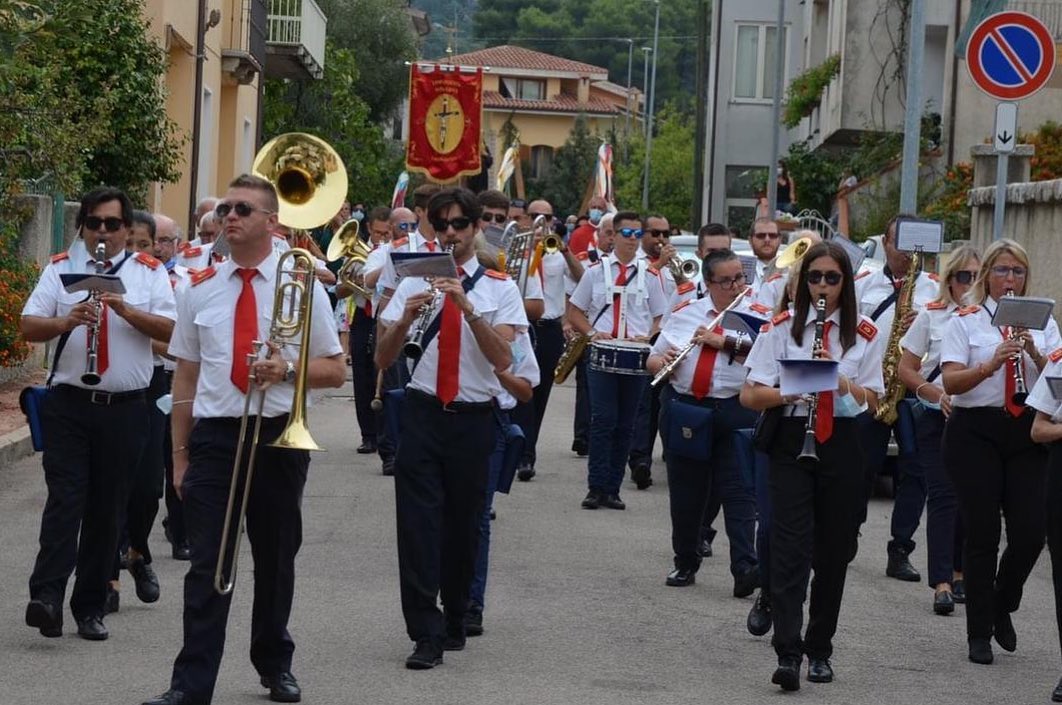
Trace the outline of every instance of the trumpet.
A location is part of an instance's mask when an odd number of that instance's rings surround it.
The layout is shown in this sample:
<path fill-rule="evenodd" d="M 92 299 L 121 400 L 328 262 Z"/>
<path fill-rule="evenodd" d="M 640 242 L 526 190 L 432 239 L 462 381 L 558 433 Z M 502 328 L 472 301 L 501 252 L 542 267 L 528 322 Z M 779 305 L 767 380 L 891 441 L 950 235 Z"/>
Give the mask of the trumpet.
<path fill-rule="evenodd" d="M 667 265 L 677 283 L 681 283 L 688 280 L 692 279 L 700 268 L 696 260 L 685 260 L 676 254 L 667 263 Z"/>
<path fill-rule="evenodd" d="M 661 368 L 650 382 L 650 387 L 656 387 L 668 378 L 681 364 L 690 353 L 700 345 L 692 338 L 676 355 L 673 359 Z M 727 313 L 733 310 L 751 290 L 752 286 L 746 286 L 729 305 L 708 324 L 708 329 L 712 330 L 720 324 Z"/>
<path fill-rule="evenodd" d="M 294 247 L 280 255 L 276 270 L 272 321 L 269 333 L 269 344 L 298 346 L 299 351 L 292 405 L 288 422 L 278 438 L 269 443 L 269 447 L 311 451 L 324 450 L 313 440 L 306 423 L 306 403 L 309 350 L 315 281 L 315 259 L 308 250 Z M 215 591 L 224 596 L 234 589 L 241 539 L 257 456 L 266 389 L 254 394 L 252 386 L 255 381 L 253 365 L 266 341 L 254 341 L 246 359 L 249 370 L 248 383 L 226 510 L 214 578 Z M 250 422 L 252 399 L 257 396 L 253 426 Z M 252 438 L 245 451 L 245 442 L 249 432 Z M 241 473 L 245 453 L 247 458 L 245 472 Z M 237 509 L 237 496 L 241 500 Z"/>
<path fill-rule="evenodd" d="M 98 371 L 98 361 L 99 341 L 102 322 L 101 319 L 106 313 L 100 300 L 98 291 L 93 291 L 90 295 L 90 301 L 93 305 L 96 321 L 92 326 L 87 350 L 86 371 L 81 377 L 82 383 L 91 386 L 99 385 L 102 379 Z M 105 274 L 106 245 L 100 241 L 95 248 L 95 274 L 100 275 Z"/>
<path fill-rule="evenodd" d="M 1015 391 L 1010 399 L 1012 403 L 1023 407 L 1028 396 L 1028 392 L 1024 375 L 1023 352 L 1020 352 L 1012 358 L 1015 361 L 1013 374 Z M 1017 340 L 1017 335 L 1015 332 L 1014 327 L 1010 327 L 1008 333 L 1008 340 Z M 1008 289 L 1005 295 L 1011 297 L 1015 296 L 1013 289 Z"/>
<path fill-rule="evenodd" d="M 428 285 L 428 291 L 433 297 L 420 307 L 418 317 L 412 330 L 402 349 L 403 354 L 414 360 L 418 360 L 423 354 L 423 337 L 435 314 L 442 303 L 442 293 L 434 287 L 434 277 L 424 278 Z M 444 247 L 444 252 L 452 254 L 453 246 L 452 242 Z"/>
<path fill-rule="evenodd" d="M 801 463 L 816 463 L 820 460 L 817 454 L 815 432 L 817 419 L 819 394 L 814 394 L 807 403 L 808 409 L 803 446 L 797 460 Z M 826 312 L 826 299 L 823 295 L 817 300 L 816 307 L 815 333 L 812 351 L 813 359 L 817 359 L 823 351 L 823 340 L 825 328 Z"/>
<path fill-rule="evenodd" d="M 542 241 L 543 253 L 546 254 L 553 254 L 559 252 L 563 244 L 561 238 L 555 234 L 550 234 L 543 237 Z"/>

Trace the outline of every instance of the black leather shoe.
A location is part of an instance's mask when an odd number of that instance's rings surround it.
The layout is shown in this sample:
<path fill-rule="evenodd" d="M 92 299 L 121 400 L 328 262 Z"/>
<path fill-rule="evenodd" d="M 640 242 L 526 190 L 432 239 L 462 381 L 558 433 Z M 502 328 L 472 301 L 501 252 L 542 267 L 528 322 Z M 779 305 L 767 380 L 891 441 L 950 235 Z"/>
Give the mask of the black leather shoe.
<path fill-rule="evenodd" d="M 888 549 L 888 559 L 886 571 L 887 576 L 903 581 L 913 582 L 917 582 L 921 580 L 921 576 L 910 562 L 908 552 L 901 548 L 896 547 Z"/>
<path fill-rule="evenodd" d="M 993 663 L 994 657 L 989 638 L 968 638 L 968 657 L 970 661 L 978 664 L 987 665 Z"/>
<path fill-rule="evenodd" d="M 60 605 L 39 600 L 31 600 L 26 608 L 25 621 L 28 626 L 38 628 L 42 636 L 53 638 L 62 636 L 62 609 Z"/>
<path fill-rule="evenodd" d="M 357 447 L 356 452 L 358 454 L 373 454 L 377 452 L 377 444 L 374 442 L 368 441 L 364 441 Z"/>
<path fill-rule="evenodd" d="M 935 593 L 933 604 L 933 610 L 936 615 L 946 616 L 954 612 L 955 605 L 952 593 L 948 591 L 944 590 Z"/>
<path fill-rule="evenodd" d="M 833 681 L 834 674 L 832 668 L 828 659 L 819 659 L 809 658 L 807 673 L 807 681 L 815 683 L 829 683 Z"/>
<path fill-rule="evenodd" d="M 172 546 L 172 556 L 173 560 L 186 561 L 190 560 L 190 548 L 186 541 Z"/>
<path fill-rule="evenodd" d="M 301 698 L 301 690 L 295 678 L 291 672 L 285 672 L 278 675 L 269 677 L 262 676 L 260 680 L 262 686 L 270 690 L 270 700 L 277 702 L 291 703 L 300 702 Z"/>
<path fill-rule="evenodd" d="M 581 457 L 584 457 L 588 455 L 588 446 L 587 442 L 582 440 L 577 439 L 572 442 L 571 450 Z"/>
<path fill-rule="evenodd" d="M 1009 652 L 1015 652 L 1017 644 L 1017 636 L 1011 618 L 1010 613 L 1002 611 L 997 613 L 994 622 L 994 637 L 997 643 L 1000 647 Z"/>
<path fill-rule="evenodd" d="M 1062 681 L 1061 679 L 1052 692 L 1051 697 L 1052 702 L 1062 702 Z"/>
<path fill-rule="evenodd" d="M 120 610 L 120 592 L 108 583 L 104 606 L 104 615 L 116 613 Z"/>
<path fill-rule="evenodd" d="M 96 616 L 92 616 L 77 620 L 77 632 L 80 637 L 87 640 L 98 641 L 107 640 L 109 633 L 100 617 Z"/>
<path fill-rule="evenodd" d="M 739 598 L 743 598 L 753 594 L 760 585 L 759 569 L 753 569 L 734 577 L 734 581 L 733 596 Z"/>
<path fill-rule="evenodd" d="M 483 622 L 483 614 L 482 609 L 475 607 L 469 607 L 466 612 L 464 618 L 465 634 L 470 637 L 480 636 L 484 633 Z"/>
<path fill-rule="evenodd" d="M 626 506 L 619 496 L 618 494 L 605 494 L 600 499 L 600 505 L 610 509 L 621 510 L 625 510 Z"/>
<path fill-rule="evenodd" d="M 137 596 L 142 602 L 149 603 L 155 602 L 159 599 L 160 593 L 159 581 L 151 565 L 146 563 L 142 557 L 129 562 L 128 569 L 130 573 L 134 578 Z"/>
<path fill-rule="evenodd" d="M 787 657 L 779 660 L 779 665 L 772 677 L 771 682 L 780 686 L 784 691 L 797 691 L 800 687 L 800 660 L 794 657 Z"/>
<path fill-rule="evenodd" d="M 154 698 L 143 702 L 142 705 L 199 705 L 202 701 L 193 698 L 183 691 L 171 689 Z"/>
<path fill-rule="evenodd" d="M 953 599 L 956 604 L 965 604 L 966 600 L 965 585 L 963 579 L 958 579 L 953 581 L 952 588 Z"/>
<path fill-rule="evenodd" d="M 767 634 L 771 630 L 773 623 L 773 617 L 769 593 L 765 590 L 761 589 L 758 594 L 754 604 L 747 617 L 747 629 L 749 633 L 755 636 L 762 636 Z"/>
<path fill-rule="evenodd" d="M 463 633 L 459 634 L 447 634 L 443 643 L 443 651 L 463 651 L 466 645 L 466 635 Z"/>
<path fill-rule="evenodd" d="M 696 581 L 695 576 L 697 571 L 687 568 L 676 568 L 667 575 L 665 582 L 666 586 L 679 587 L 685 587 L 693 585 Z"/>
<path fill-rule="evenodd" d="M 393 476 L 395 473 L 395 462 L 393 458 L 387 458 L 382 461 L 382 475 L 387 476 Z"/>
<path fill-rule="evenodd" d="M 587 494 L 581 504 L 582 508 L 586 509 L 595 510 L 601 506 L 601 494 L 595 491 L 591 490 Z"/>
<path fill-rule="evenodd" d="M 517 479 L 523 482 L 530 481 L 536 474 L 534 467 L 526 464 L 521 464 L 517 470 Z"/>
<path fill-rule="evenodd" d="M 441 649 L 433 644 L 430 640 L 425 640 L 418 641 L 413 652 L 406 660 L 405 665 L 407 669 L 416 670 L 424 670 L 431 669 L 443 663 L 443 654 Z"/>
<path fill-rule="evenodd" d="M 700 547 L 699 552 L 702 558 L 708 558 L 713 555 L 712 542 L 707 539 L 702 539 Z"/>
<path fill-rule="evenodd" d="M 648 489 L 653 483 L 651 476 L 651 471 L 649 466 L 644 464 L 639 464 L 631 468 L 631 477 L 638 490 L 643 490 Z"/>

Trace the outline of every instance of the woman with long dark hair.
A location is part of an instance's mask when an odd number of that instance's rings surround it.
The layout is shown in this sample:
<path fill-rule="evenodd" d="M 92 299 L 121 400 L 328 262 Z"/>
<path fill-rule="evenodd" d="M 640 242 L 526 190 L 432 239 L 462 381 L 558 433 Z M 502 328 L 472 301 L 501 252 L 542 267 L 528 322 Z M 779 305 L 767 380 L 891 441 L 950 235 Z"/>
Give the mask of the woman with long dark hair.
<path fill-rule="evenodd" d="M 848 563 L 856 540 L 865 491 L 855 415 L 876 408 L 878 394 L 884 393 L 881 366 L 885 338 L 868 318 L 858 313 L 850 261 L 841 246 L 826 242 L 812 246 L 801 261 L 793 309 L 780 312 L 757 338 L 746 364 L 750 371 L 740 397 L 742 405 L 779 419 L 770 439 L 762 438 L 768 424 L 761 424 L 759 444 L 769 446 L 772 509 L 770 580 L 778 667 L 771 680 L 787 691 L 799 690 L 802 656 L 808 654 L 808 681 L 824 683 L 834 679 L 830 661 Z M 836 389 L 816 394 L 783 396 L 778 388 L 783 360 L 806 360 L 814 358 L 839 361 Z M 801 639 L 804 601 L 811 569 L 816 575 L 812 582 L 808 627 Z M 814 433 L 815 460 L 800 459 L 808 434 Z"/>

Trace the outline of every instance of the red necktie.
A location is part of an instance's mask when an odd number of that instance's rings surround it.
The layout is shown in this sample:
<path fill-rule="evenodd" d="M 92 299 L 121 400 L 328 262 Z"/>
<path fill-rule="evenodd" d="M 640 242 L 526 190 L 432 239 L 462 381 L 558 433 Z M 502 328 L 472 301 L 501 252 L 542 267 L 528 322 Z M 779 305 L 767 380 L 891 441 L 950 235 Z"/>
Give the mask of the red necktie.
<path fill-rule="evenodd" d="M 613 325 L 612 334 L 613 338 L 620 338 L 619 328 L 620 324 L 621 292 L 616 292 L 613 297 Z M 620 262 L 620 271 L 615 281 L 615 285 L 619 287 L 625 286 L 627 278 L 627 266 Z"/>
<path fill-rule="evenodd" d="M 367 301 L 364 307 L 364 312 L 367 318 L 372 318 L 372 305 L 371 301 Z"/>
<path fill-rule="evenodd" d="M 258 323 L 256 299 L 251 279 L 258 273 L 256 269 L 245 269 L 241 268 L 236 270 L 243 281 L 242 289 L 236 304 L 233 343 L 233 355 L 230 379 L 234 385 L 244 393 L 248 393 L 249 377 L 248 355 L 253 351 L 252 342 L 258 338 Z"/>
<path fill-rule="evenodd" d="M 425 244 L 430 252 L 435 252 L 436 242 L 434 241 L 426 241 Z"/>
<path fill-rule="evenodd" d="M 702 345 L 698 357 L 691 388 L 692 394 L 698 401 L 709 394 L 716 359 L 718 353 L 717 349 L 708 345 Z M 724 333 L 722 326 L 716 326 L 712 332 L 718 334 Z"/>
<path fill-rule="evenodd" d="M 834 418 L 834 397 L 832 391 L 819 392 L 816 413 L 815 437 L 818 443 L 823 444 L 827 442 L 832 435 Z M 822 342 L 822 350 L 827 353 L 829 349 L 829 334 L 833 324 L 833 321 L 825 321 Z"/>
<path fill-rule="evenodd" d="M 1016 374 L 1018 362 L 1012 357 L 1008 357 L 1006 363 L 1005 394 L 1004 405 L 1008 413 L 1015 418 L 1020 417 L 1024 412 L 1024 406 L 1014 403 L 1013 399 L 1016 392 Z M 1009 327 L 1004 327 L 1001 332 L 1005 341 L 1010 335 L 1010 331 Z M 1024 360 L 1022 360 L 1023 369 L 1024 371 Z"/>
<path fill-rule="evenodd" d="M 438 349 L 439 355 L 436 385 L 438 398 L 445 406 L 456 398 L 459 386 L 460 345 L 461 341 L 461 313 L 459 307 L 447 295 L 444 300 L 438 337 Z M 463 269 L 458 268 L 459 278 L 464 276 Z"/>

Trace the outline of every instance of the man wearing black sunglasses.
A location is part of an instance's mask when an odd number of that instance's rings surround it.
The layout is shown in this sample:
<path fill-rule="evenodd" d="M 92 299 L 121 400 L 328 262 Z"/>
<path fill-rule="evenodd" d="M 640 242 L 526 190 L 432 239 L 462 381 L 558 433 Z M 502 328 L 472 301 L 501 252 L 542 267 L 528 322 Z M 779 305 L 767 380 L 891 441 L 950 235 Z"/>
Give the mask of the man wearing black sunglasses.
<path fill-rule="evenodd" d="M 53 256 L 23 309 L 19 328 L 28 343 L 57 340 L 41 416 L 44 437 L 43 468 L 48 490 L 40 528 L 40 548 L 29 583 L 31 600 L 26 610 L 26 623 L 48 638 L 62 635 L 64 597 L 69 577 L 77 569 L 70 605 L 80 637 L 93 641 L 109 638 L 103 622 L 108 584 L 116 559 L 120 527 L 118 518 L 125 515 L 128 488 L 147 437 L 129 430 L 142 428 L 148 411 L 146 394 L 153 374 L 152 340 L 169 341 L 176 315 L 174 297 L 163 265 L 145 252 L 133 255 L 124 251 L 134 211 L 128 198 L 120 189 L 100 188 L 85 194 L 75 221 L 86 246 Z M 60 276 L 93 274 L 100 270 L 111 275 L 111 293 L 67 292 Z M 94 349 L 96 380 L 87 377 L 90 351 Z"/>
<path fill-rule="evenodd" d="M 909 404 L 901 402 L 897 405 L 898 419 L 892 426 L 877 421 L 868 413 L 860 417 L 860 433 L 866 460 L 868 501 L 877 477 L 883 471 L 890 437 L 894 436 L 900 451 L 896 461 L 894 501 L 891 523 L 891 539 L 887 545 L 886 575 L 900 580 L 916 582 L 922 578 L 908 558 L 915 547 L 914 537 L 925 505 L 927 490 L 925 470 L 920 461 L 914 435 L 914 422 Z M 911 254 L 896 249 L 896 223 L 905 216 L 897 216 L 888 224 L 883 241 L 886 261 L 883 269 L 865 272 L 856 278 L 856 297 L 862 314 L 870 317 L 884 334 L 888 335 L 894 325 L 899 325 L 901 334 L 906 331 L 920 310 L 937 297 L 938 285 L 935 276 L 923 271 L 910 272 Z M 904 320 L 894 323 L 898 298 L 905 279 L 910 276 L 916 277 L 911 308 Z M 899 356 L 899 350 L 889 350 L 885 354 Z"/>

